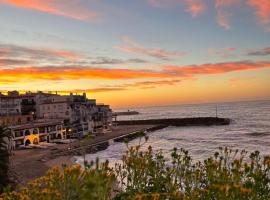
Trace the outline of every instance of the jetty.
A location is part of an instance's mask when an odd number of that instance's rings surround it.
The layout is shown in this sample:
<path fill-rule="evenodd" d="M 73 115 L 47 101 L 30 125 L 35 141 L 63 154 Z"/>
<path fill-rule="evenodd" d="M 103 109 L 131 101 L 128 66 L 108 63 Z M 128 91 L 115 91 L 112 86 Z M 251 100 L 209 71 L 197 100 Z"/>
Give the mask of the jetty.
<path fill-rule="evenodd" d="M 231 120 L 227 118 L 207 117 L 199 117 L 197 118 L 180 118 L 158 119 L 136 120 L 117 121 L 117 124 L 121 126 L 149 126 L 149 127 L 138 130 L 131 132 L 125 134 L 111 135 L 107 138 L 101 141 L 86 145 L 85 148 L 87 153 L 94 153 L 103 150 L 107 149 L 111 142 L 119 142 L 130 141 L 141 136 L 145 133 L 149 133 L 153 132 L 157 130 L 163 129 L 169 126 L 178 126 L 176 127 L 183 126 L 214 126 L 229 125 Z M 80 146 L 79 147 L 72 149 L 73 155 L 81 155 L 81 149 L 84 147 Z"/>
<path fill-rule="evenodd" d="M 210 117 L 198 117 L 196 118 L 181 118 L 155 119 L 135 120 L 125 120 L 117 121 L 117 124 L 120 125 L 157 125 L 176 126 L 202 126 L 221 125 L 229 125 L 230 123 L 230 119 L 226 118 Z"/>
<path fill-rule="evenodd" d="M 136 115 L 141 114 L 137 111 L 131 111 L 127 110 L 129 111 L 118 112 L 114 112 L 113 115 L 115 116 L 119 116 L 132 115 Z"/>

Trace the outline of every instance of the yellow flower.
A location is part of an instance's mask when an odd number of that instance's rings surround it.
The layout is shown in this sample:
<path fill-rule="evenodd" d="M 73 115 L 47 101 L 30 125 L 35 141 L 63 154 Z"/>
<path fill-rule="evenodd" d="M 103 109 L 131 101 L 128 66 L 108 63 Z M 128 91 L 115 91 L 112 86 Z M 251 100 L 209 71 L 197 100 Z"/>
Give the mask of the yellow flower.
<path fill-rule="evenodd" d="M 252 190 L 242 187 L 240 187 L 241 194 L 242 193 L 250 193 L 251 191 Z"/>

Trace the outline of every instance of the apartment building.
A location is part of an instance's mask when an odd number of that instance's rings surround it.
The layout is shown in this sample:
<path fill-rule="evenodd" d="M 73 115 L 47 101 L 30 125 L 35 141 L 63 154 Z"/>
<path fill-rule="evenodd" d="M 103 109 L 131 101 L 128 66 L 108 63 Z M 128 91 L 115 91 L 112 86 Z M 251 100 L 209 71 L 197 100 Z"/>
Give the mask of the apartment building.
<path fill-rule="evenodd" d="M 0 93 L 0 116 L 18 115 L 20 115 L 22 111 L 21 106 L 21 97 L 20 97 L 18 92 L 14 91 L 12 92 L 8 92 L 8 95 L 4 95 Z"/>
<path fill-rule="evenodd" d="M 15 91 L 6 93 L 5 95 L 0 93 L 0 125 L 11 126 L 15 139 L 15 146 L 25 146 L 31 144 L 37 144 L 40 142 L 49 142 L 56 138 L 66 139 L 68 136 L 73 137 L 82 137 L 90 133 L 96 133 L 105 132 L 111 130 L 112 122 L 112 111 L 108 105 L 101 104 L 97 104 L 95 99 L 87 99 L 85 92 L 81 95 L 71 93 L 68 95 L 60 95 L 56 93 L 51 93 L 37 92 L 35 93 L 29 92 L 22 94 Z"/>
<path fill-rule="evenodd" d="M 27 146 L 33 144 L 38 144 L 42 142 L 51 142 L 56 139 L 66 139 L 67 137 L 67 133 L 63 123 L 61 120 L 39 120 L 29 123 L 19 125 L 11 126 L 10 127 L 11 131 L 13 135 L 13 149 L 17 148 L 21 146 Z"/>

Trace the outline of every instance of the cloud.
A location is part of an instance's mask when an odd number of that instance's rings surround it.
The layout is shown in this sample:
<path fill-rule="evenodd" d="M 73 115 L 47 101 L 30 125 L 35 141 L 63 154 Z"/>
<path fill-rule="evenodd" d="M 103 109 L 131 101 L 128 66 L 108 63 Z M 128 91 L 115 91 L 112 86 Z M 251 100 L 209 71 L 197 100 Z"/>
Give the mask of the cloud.
<path fill-rule="evenodd" d="M 64 59 L 72 61 L 76 60 L 83 57 L 83 55 L 71 51 L 55 49 L 37 48 L 24 47 L 16 45 L 4 44 L 0 44 L 0 57 L 3 57 L 7 59 L 26 59 L 34 61 L 35 60 L 39 62 L 42 60 L 46 60 L 49 61 L 53 60 L 54 61 L 58 59 Z"/>
<path fill-rule="evenodd" d="M 231 15 L 231 14 L 223 10 L 218 10 L 217 13 L 216 20 L 219 26 L 223 27 L 226 31 L 227 30 L 231 29 L 231 27 L 229 19 Z"/>
<path fill-rule="evenodd" d="M 94 93 L 109 92 L 122 91 L 126 90 L 126 88 L 108 87 L 100 87 L 102 88 L 98 88 L 82 89 L 84 90 L 80 89 L 64 90 L 58 91 L 56 92 L 65 93 L 71 93 L 69 92 L 76 93 L 84 93 L 82 92 L 89 93 Z"/>
<path fill-rule="evenodd" d="M 258 22 L 260 24 L 264 27 L 267 32 L 270 32 L 270 0 L 216 0 L 212 0 L 208 2 L 215 5 L 216 13 L 216 21 L 219 26 L 226 30 L 230 30 L 232 28 L 231 21 L 233 14 L 232 9 L 239 5 L 251 7 L 254 11 Z M 150 5 L 154 7 L 158 7 L 161 8 L 165 7 L 174 8 L 178 5 L 183 5 L 186 7 L 186 11 L 190 13 L 194 17 L 195 17 L 203 13 L 207 8 L 207 1 L 201 0 L 147 0 Z"/>
<path fill-rule="evenodd" d="M 64 93 L 68 93 L 72 92 L 77 93 L 75 92 L 80 93 L 84 92 L 89 93 L 112 92 L 123 91 L 132 89 L 136 88 L 143 89 L 152 89 L 157 87 L 169 85 L 170 86 L 175 86 L 179 84 L 183 80 L 175 79 L 166 80 L 148 81 L 144 81 L 126 84 L 114 85 L 108 85 L 101 87 L 85 89 L 79 89 L 65 90 L 59 91 L 57 92 Z"/>
<path fill-rule="evenodd" d="M 122 91 L 127 90 L 127 88 L 123 88 L 109 87 L 99 87 L 97 88 L 80 89 L 61 90 L 57 90 L 57 93 L 63 93 L 61 94 L 68 93 L 94 93 L 109 92 Z M 30 90 L 20 90 L 20 92 L 24 93 L 26 92 L 30 92 Z M 8 82 L 2 81 L 4 82 L 0 81 L 0 84 L 4 84 L 9 82 L 7 81 Z M 0 92 L 7 92 L 10 90 L 0 90 Z M 53 92 L 51 91 L 43 91 L 46 92 Z M 35 92 L 37 91 L 33 91 L 31 92 Z"/>
<path fill-rule="evenodd" d="M 190 13 L 193 16 L 191 17 L 196 17 L 200 14 L 201 14 L 205 11 L 206 7 L 206 5 L 204 1 L 202 0 L 148 0 L 148 2 L 151 6 L 156 7 L 173 7 L 178 4 L 184 4 L 186 7 L 186 11 Z"/>
<path fill-rule="evenodd" d="M 89 9 L 82 5 L 81 6 L 82 2 L 78 0 L 69 1 L 63 0 L 0 0 L 0 3 L 2 3 L 20 8 L 28 9 L 46 13 L 54 15 L 61 16 L 78 20 L 88 21 L 95 20 L 98 18 L 99 14 L 95 11 L 93 11 Z"/>
<path fill-rule="evenodd" d="M 187 9 L 186 9 L 190 14 L 191 12 L 192 17 L 196 17 L 200 14 L 201 14 L 205 11 L 206 7 L 206 6 L 204 2 L 200 0 L 185 0 L 186 6 L 187 4 Z"/>
<path fill-rule="evenodd" d="M 184 53 L 176 51 L 170 51 L 162 49 L 157 49 L 141 47 L 131 47 L 119 46 L 115 48 L 119 49 L 121 51 L 128 53 L 132 53 L 145 55 L 156 58 L 164 60 L 169 60 L 174 57 L 181 57 L 185 54 Z"/>
<path fill-rule="evenodd" d="M 163 79 L 167 78 L 176 79 L 186 79 L 195 78 L 200 75 L 221 74 L 231 72 L 262 69 L 263 68 L 270 68 L 270 62 L 264 61 L 250 62 L 252 61 L 241 61 L 239 62 L 209 63 L 198 65 L 176 66 L 164 66 L 159 70 L 144 70 L 122 69 L 100 68 L 87 67 L 79 66 L 67 66 L 57 67 L 53 66 L 41 67 L 28 67 L 6 68 L 0 68 L 0 80 L 10 81 L 12 83 L 15 81 L 19 82 L 24 81 L 39 81 L 44 80 L 48 81 L 67 80 L 93 79 L 110 80 L 119 80 L 155 78 Z M 146 81 L 143 85 L 147 85 Z"/>
<path fill-rule="evenodd" d="M 45 67 L 24 67 L 10 68 L 0 69 L 0 80 L 3 78 L 13 81 L 16 80 L 19 82 L 23 80 L 27 81 L 44 80 L 68 80 L 91 79 L 99 79 L 120 80 L 128 79 L 145 78 L 162 78 L 171 77 L 172 75 L 163 72 L 157 71 L 138 70 L 120 69 L 99 68 L 85 67 L 79 67 L 81 66 L 76 67 L 64 66 L 62 67 L 49 66 Z"/>
<path fill-rule="evenodd" d="M 166 7 L 177 4 L 177 0 L 147 0 L 147 1 L 149 4 L 150 5 L 154 7 Z"/>
<path fill-rule="evenodd" d="M 6 48 L 1 48 L 1 45 L 0 47 L 0 57 L 3 57 L 8 55 L 10 50 Z"/>
<path fill-rule="evenodd" d="M 269 56 L 270 54 L 270 47 L 267 48 L 254 50 L 249 51 L 247 54 L 247 55 L 252 56 Z"/>
<path fill-rule="evenodd" d="M 123 91 L 137 88 L 142 89 L 150 89 L 162 86 L 166 86 L 167 85 L 171 86 L 175 86 L 182 82 L 182 80 L 176 79 L 168 79 L 170 80 L 166 80 L 148 81 L 144 81 L 132 83 L 115 85 L 106 85 L 101 87 L 82 89 L 77 89 L 63 90 L 59 90 L 56 92 L 63 93 L 71 93 L 69 92 L 76 93 L 84 93 L 82 92 L 89 93 L 95 93 L 108 92 L 112 92 Z M 4 84 L 9 82 L 4 80 L 3 81 L 2 83 L 0 80 L 0 84 Z M 30 90 L 24 91 L 25 90 L 20 90 L 20 92 L 27 92 Z M 0 90 L 3 92 L 7 92 L 8 91 Z"/>
<path fill-rule="evenodd" d="M 139 64 L 148 63 L 148 61 L 139 58 L 121 59 L 106 57 L 87 57 L 85 53 L 80 53 L 68 50 L 55 49 L 27 47 L 19 46 L 18 45 L 4 44 L 0 43 L 0 66 L 19 66 L 34 65 L 45 66 L 51 63 L 55 65 L 71 65 L 75 64 L 80 66 L 85 65 L 100 65 L 133 64 Z"/>
<path fill-rule="evenodd" d="M 92 60 L 91 64 L 96 65 L 108 65 L 123 64 L 127 64 L 132 63 L 130 64 L 137 63 L 146 63 L 148 62 L 142 59 L 137 58 L 124 60 L 120 59 L 111 58 L 105 57 L 98 57 L 93 61 Z"/>
<path fill-rule="evenodd" d="M 252 7 L 255 11 L 255 13 L 259 23 L 263 25 L 267 31 L 270 31 L 270 1 L 268 0 L 247 0 L 247 4 Z"/>
<path fill-rule="evenodd" d="M 124 37 L 123 39 L 126 44 L 126 46 L 115 46 L 115 48 L 123 52 L 144 55 L 152 57 L 163 60 L 170 60 L 174 58 L 181 57 L 185 55 L 185 53 L 178 51 L 172 51 L 163 49 L 155 48 L 147 48 L 133 41 L 129 38 L 128 37 Z"/>
<path fill-rule="evenodd" d="M 150 88 L 154 88 L 166 85 L 173 86 L 178 84 L 183 81 L 179 79 L 172 79 L 168 80 L 164 80 L 148 81 L 144 81 L 132 83 L 125 84 L 119 85 L 116 86 L 119 88 L 134 88 L 132 87 L 144 89 L 147 88 L 147 89 Z"/>
<path fill-rule="evenodd" d="M 222 58 L 226 58 L 234 56 L 234 52 L 235 53 L 237 49 L 233 47 L 228 47 L 223 49 L 217 50 L 213 48 L 209 48 L 208 51 L 208 55 L 213 56 L 213 55 L 216 56 L 216 55 L 222 57 Z"/>
<path fill-rule="evenodd" d="M 233 7 L 233 6 L 238 4 L 242 1 L 240 0 L 215 0 L 215 6 L 217 14 L 216 16 L 216 20 L 219 26 L 223 27 L 226 31 L 227 30 L 231 29 L 231 26 L 230 19 L 232 15 L 232 14 L 229 10 L 229 8 Z"/>
<path fill-rule="evenodd" d="M 10 59 L 4 59 L 0 58 L 0 66 L 10 66 L 25 65 L 30 64 L 31 62 L 26 60 Z"/>
<path fill-rule="evenodd" d="M 60 65 L 66 64 L 86 65 L 92 64 L 93 65 L 106 65 L 127 64 L 139 64 L 148 63 L 148 61 L 139 58 L 123 59 L 119 59 L 101 56 L 99 57 L 87 57 L 85 53 L 79 53 L 74 51 L 57 49 L 26 47 L 16 45 L 6 44 L 0 44 L 0 65 L 4 65 L 7 64 L 11 65 L 24 66 L 27 64 L 32 65 L 37 64 L 41 66 L 49 64 L 47 63 L 52 63 Z"/>
<path fill-rule="evenodd" d="M 233 62 L 215 63 L 211 63 L 199 65 L 190 65 L 182 67 L 176 66 L 165 66 L 163 69 L 166 71 L 170 71 L 170 73 L 194 76 L 199 75 L 220 74 L 239 71 L 254 70 L 264 68 L 269 68 L 270 66 L 270 62 L 264 61 L 253 62 L 249 61 L 242 61 L 240 62 Z"/>

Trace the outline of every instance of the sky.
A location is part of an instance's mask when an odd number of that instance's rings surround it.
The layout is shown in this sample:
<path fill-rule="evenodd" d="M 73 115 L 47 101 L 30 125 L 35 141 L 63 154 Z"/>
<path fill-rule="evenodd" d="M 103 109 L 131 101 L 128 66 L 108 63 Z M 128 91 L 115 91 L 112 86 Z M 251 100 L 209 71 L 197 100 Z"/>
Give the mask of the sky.
<path fill-rule="evenodd" d="M 79 93 L 86 92 L 89 98 L 95 98 L 99 102 L 110 104 L 113 108 L 124 107 L 135 107 L 182 104 L 266 99 L 270 99 L 270 0 L 72 0 L 0 0 L 0 91 L 4 92 L 9 90 L 30 91 L 56 91 L 64 93 Z"/>

